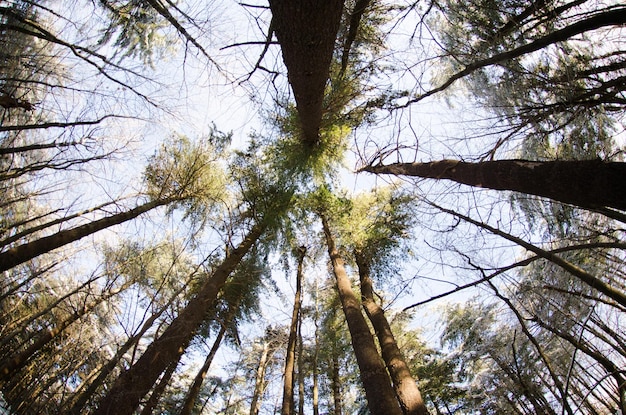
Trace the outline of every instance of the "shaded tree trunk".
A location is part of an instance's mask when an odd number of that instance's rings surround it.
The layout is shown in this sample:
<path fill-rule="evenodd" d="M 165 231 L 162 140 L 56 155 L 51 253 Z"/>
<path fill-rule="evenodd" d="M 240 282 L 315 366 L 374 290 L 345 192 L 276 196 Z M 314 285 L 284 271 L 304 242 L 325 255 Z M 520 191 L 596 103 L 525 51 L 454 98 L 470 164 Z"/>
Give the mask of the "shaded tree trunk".
<path fill-rule="evenodd" d="M 0 253 L 0 273 L 34 258 L 40 255 L 81 239 L 87 236 L 109 227 L 123 223 L 155 208 L 171 203 L 174 199 L 163 199 L 149 202 L 134 208 L 128 211 L 105 217 L 83 225 L 61 231 L 51 235 L 23 244 Z"/>
<path fill-rule="evenodd" d="M 426 163 L 399 163 L 384 165 L 367 166 L 361 170 L 377 174 L 402 175 L 438 179 L 447 179 L 468 185 L 498 190 L 510 190 L 543 197 L 587 208 L 595 208 L 610 207 L 626 211 L 626 163 L 618 162 L 604 162 L 600 160 L 549 161 L 506 160 L 488 161 L 473 163 L 454 160 L 443 160 Z"/>
<path fill-rule="evenodd" d="M 293 91 L 303 133 L 303 142 L 308 146 L 313 147 L 319 143 L 319 133 L 322 117 L 324 92 L 329 75 L 329 70 L 343 9 L 343 0 L 328 0 L 324 1 L 308 0 L 270 0 L 269 3 L 272 14 L 272 22 L 276 36 L 281 47 L 284 62 L 287 69 L 289 82 Z"/>
<path fill-rule="evenodd" d="M 343 261 L 337 249 L 326 218 L 324 214 L 320 214 L 328 249 L 337 283 L 340 298 L 351 336 L 351 340 L 359 368 L 361 380 L 365 391 L 371 415 L 398 415 L 402 413 L 386 369 L 377 349 L 372 335 L 361 311 L 359 302 L 354 294 L 349 278 L 345 270 Z"/>
<path fill-rule="evenodd" d="M 298 322 L 300 317 L 301 297 L 301 288 L 303 273 L 303 263 L 306 252 L 306 247 L 299 247 L 298 265 L 296 279 L 296 289 L 293 308 L 285 362 L 283 395 L 281 415 L 292 415 L 294 411 L 294 389 L 295 381 L 294 376 L 297 333 Z"/>
<path fill-rule="evenodd" d="M 159 381 L 142 410 L 140 415 L 151 415 L 158 402 L 163 394 L 173 375 L 178 365 L 180 360 L 181 354 L 178 360 L 172 361 Z"/>
<path fill-rule="evenodd" d="M 355 257 L 359 273 L 363 306 L 378 338 L 382 356 L 391 377 L 396 394 L 405 415 L 425 415 L 429 414 L 416 383 L 398 346 L 382 308 L 375 302 L 373 292 L 373 285 L 370 275 L 370 265 L 368 260 L 361 251 L 355 251 Z"/>
<path fill-rule="evenodd" d="M 214 341 L 213 345 L 206 358 L 201 368 L 194 378 L 194 381 L 188 392 L 184 403 L 179 415 L 190 415 L 194 405 L 200 393 L 202 385 L 214 357 L 218 350 L 226 332 L 226 328 L 230 322 L 225 322 L 221 327 L 219 332 Z"/>
<path fill-rule="evenodd" d="M 265 226 L 260 224 L 253 227 L 237 248 L 231 251 L 221 264 L 199 289 L 198 293 L 179 314 L 161 336 L 152 343 L 134 365 L 128 370 L 120 375 L 100 404 L 94 415 L 105 415 L 113 413 L 120 415 L 131 415 L 138 405 L 141 399 L 150 389 L 159 376 L 169 365 L 173 361 L 178 359 L 185 349 L 206 317 L 220 290 L 225 284 L 228 277 L 265 230 Z"/>

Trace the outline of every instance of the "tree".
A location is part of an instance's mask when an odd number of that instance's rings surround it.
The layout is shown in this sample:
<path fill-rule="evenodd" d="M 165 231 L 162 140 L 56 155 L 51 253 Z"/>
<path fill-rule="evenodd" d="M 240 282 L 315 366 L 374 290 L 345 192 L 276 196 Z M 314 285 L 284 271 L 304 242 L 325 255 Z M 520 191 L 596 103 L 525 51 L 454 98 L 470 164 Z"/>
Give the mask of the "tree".
<path fill-rule="evenodd" d="M 447 179 L 472 186 L 497 190 L 510 190 L 544 197 L 586 208 L 595 209 L 608 207 L 626 211 L 626 201 L 622 178 L 626 173 L 626 164 L 619 162 L 606 162 L 599 160 L 545 161 L 513 160 L 502 160 L 471 163 L 455 160 L 443 160 L 426 163 L 397 163 L 385 165 L 369 165 L 360 170 L 378 174 L 388 174 L 437 179 Z"/>

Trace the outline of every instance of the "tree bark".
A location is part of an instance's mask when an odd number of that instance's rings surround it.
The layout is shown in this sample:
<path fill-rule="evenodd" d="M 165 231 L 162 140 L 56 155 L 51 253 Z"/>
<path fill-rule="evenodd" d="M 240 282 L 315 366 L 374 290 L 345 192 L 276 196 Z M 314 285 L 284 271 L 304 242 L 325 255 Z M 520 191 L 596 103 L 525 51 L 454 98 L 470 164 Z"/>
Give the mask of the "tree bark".
<path fill-rule="evenodd" d="M 142 410 L 140 415 L 151 415 L 158 402 L 163 394 L 173 375 L 179 363 L 181 355 L 179 355 L 179 359 L 175 361 L 172 361 L 159 381 Z"/>
<path fill-rule="evenodd" d="M 135 218 L 144 213 L 158 207 L 171 203 L 173 199 L 158 200 L 151 201 L 127 211 L 102 218 L 86 224 L 69 229 L 63 230 L 54 234 L 23 244 L 0 253 L 0 273 L 34 258 L 40 255 L 81 239 L 99 231 Z"/>
<path fill-rule="evenodd" d="M 375 302 L 373 292 L 373 285 L 370 275 L 370 268 L 368 259 L 359 251 L 355 251 L 355 257 L 358 268 L 360 279 L 362 302 L 367 315 L 373 326 L 379 342 L 383 359 L 390 374 L 399 403 L 405 415 L 429 415 L 429 414 L 417 385 L 398 346 L 382 308 Z"/>
<path fill-rule="evenodd" d="M 160 337 L 150 344 L 144 353 L 130 369 L 120 375 L 100 404 L 94 415 L 131 415 L 138 406 L 141 399 L 147 393 L 163 371 L 182 354 L 205 318 L 226 280 L 264 231 L 265 225 L 258 224 L 253 227 L 238 247 L 231 252 L 203 285 L 198 293 L 178 315 Z"/>
<path fill-rule="evenodd" d="M 294 411 L 294 390 L 295 380 L 294 376 L 295 362 L 295 355 L 297 335 L 297 330 L 300 313 L 301 299 L 301 288 L 303 272 L 303 263 L 306 252 L 306 247 L 301 247 L 299 250 L 298 265 L 296 279 L 296 289 L 293 308 L 285 362 L 283 395 L 281 415 L 292 415 Z"/>
<path fill-rule="evenodd" d="M 272 21 L 277 39 L 281 46 L 283 58 L 288 74 L 288 79 L 293 91 L 303 133 L 303 140 L 306 145 L 312 147 L 319 143 L 319 133 L 323 110 L 323 99 L 336 39 L 339 28 L 344 2 L 340 0 L 317 1 L 313 0 L 270 0 L 269 4 L 272 12 Z"/>
<path fill-rule="evenodd" d="M 454 160 L 443 160 L 426 163 L 398 163 L 387 165 L 368 166 L 361 170 L 371 173 L 401 175 L 438 179 L 448 179 L 467 185 L 498 190 L 510 190 L 543 197 L 587 208 L 595 208 L 610 207 L 626 211 L 626 163 L 618 162 L 605 162 L 597 160 L 554 161 L 501 160 L 472 163 Z"/>
<path fill-rule="evenodd" d="M 222 326 L 214 342 L 212 347 L 207 356 L 203 365 L 195 377 L 194 381 L 188 392 L 184 403 L 179 415 L 190 415 L 192 410 L 201 390 L 202 385 L 213 359 L 219 348 L 225 334 L 227 326 L 231 322 L 225 322 Z"/>
<path fill-rule="evenodd" d="M 372 335 L 361 311 L 359 302 L 354 294 L 349 278 L 345 270 L 343 261 L 337 249 L 326 218 L 324 214 L 320 214 L 330 257 L 337 283 L 340 298 L 351 336 L 351 340 L 359 368 L 361 380 L 365 391 L 369 409 L 372 415 L 401 415 L 402 411 L 397 400 L 384 364 L 378 352 Z"/>

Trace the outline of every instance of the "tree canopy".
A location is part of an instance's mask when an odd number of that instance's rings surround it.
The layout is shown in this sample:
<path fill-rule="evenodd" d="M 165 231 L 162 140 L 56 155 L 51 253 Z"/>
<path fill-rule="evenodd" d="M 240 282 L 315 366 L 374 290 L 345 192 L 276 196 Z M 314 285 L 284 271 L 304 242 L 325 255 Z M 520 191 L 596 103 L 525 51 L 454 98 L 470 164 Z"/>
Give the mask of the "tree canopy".
<path fill-rule="evenodd" d="M 626 161 L 626 89 L 625 6 L 618 1 L 562 0 L 319 1 L 209 2 L 159 0 L 41 1 L 10 0 L 0 6 L 0 413 L 14 414 L 362 414 L 626 414 Z"/>

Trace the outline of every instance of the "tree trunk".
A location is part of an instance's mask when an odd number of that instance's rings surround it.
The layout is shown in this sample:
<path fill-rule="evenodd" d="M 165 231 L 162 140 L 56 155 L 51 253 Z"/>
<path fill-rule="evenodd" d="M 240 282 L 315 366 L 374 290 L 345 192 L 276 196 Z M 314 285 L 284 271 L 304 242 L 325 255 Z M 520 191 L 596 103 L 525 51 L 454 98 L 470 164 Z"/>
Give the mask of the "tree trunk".
<path fill-rule="evenodd" d="M 238 247 L 231 252 L 203 285 L 197 294 L 178 315 L 160 337 L 150 344 L 144 353 L 130 369 L 120 375 L 100 404 L 94 415 L 104 415 L 114 413 L 118 415 L 131 415 L 138 405 L 141 399 L 150 389 L 161 373 L 182 354 L 205 318 L 226 280 L 264 231 L 265 225 L 255 225 Z"/>
<path fill-rule="evenodd" d="M 142 410 L 140 415 L 151 415 L 158 402 L 163 394 L 173 375 L 179 363 L 181 354 L 178 360 L 172 361 L 159 381 Z"/>
<path fill-rule="evenodd" d="M 157 207 L 165 205 L 172 202 L 172 199 L 151 201 L 127 211 L 105 217 L 77 227 L 60 231 L 54 234 L 23 244 L 0 253 L 0 273 L 34 258 L 40 255 L 81 239 L 87 236 L 109 227 L 123 223 Z"/>
<path fill-rule="evenodd" d="M 369 409 L 372 415 L 397 415 L 402 414 L 383 361 L 377 349 L 372 335 L 361 311 L 359 302 L 354 294 L 349 278 L 345 270 L 343 261 L 336 247 L 325 215 L 321 214 L 322 223 L 334 272 L 337 282 L 338 291 L 351 336 L 351 340 L 359 368 L 361 380 L 365 391 Z"/>
<path fill-rule="evenodd" d="M 221 328 L 214 342 L 212 347 L 208 354 L 202 367 L 195 377 L 194 381 L 188 392 L 183 406 L 179 414 L 180 415 L 190 415 L 196 401 L 200 393 L 202 385 L 213 359 L 219 348 L 225 334 L 227 326 L 230 324 L 230 320 L 221 325 Z"/>
<path fill-rule="evenodd" d="M 293 308 L 285 362 L 283 395 L 281 415 L 292 415 L 294 411 L 294 389 L 295 381 L 294 377 L 296 344 L 298 323 L 300 315 L 301 297 L 301 289 L 303 270 L 303 263 L 306 252 L 306 247 L 299 247 L 298 265 L 296 279 L 296 289 Z"/>
<path fill-rule="evenodd" d="M 331 365 L 332 374 L 331 378 L 333 395 L 334 415 L 342 415 L 342 406 L 343 408 L 342 399 L 341 382 L 340 375 L 339 354 L 335 344 L 333 347 L 333 351 Z"/>
<path fill-rule="evenodd" d="M 269 3 L 272 14 L 272 22 L 276 36 L 281 47 L 284 62 L 287 69 L 288 79 L 293 91 L 303 133 L 303 141 L 307 146 L 314 147 L 319 143 L 319 131 L 322 118 L 324 93 L 329 74 L 329 70 L 343 9 L 343 0 L 270 0 Z"/>
<path fill-rule="evenodd" d="M 304 357 L 303 355 L 304 351 L 302 336 L 302 315 L 298 320 L 298 333 L 297 337 L 298 351 L 298 371 L 297 369 L 298 377 L 298 415 L 304 415 L 305 389 L 305 380 Z"/>
<path fill-rule="evenodd" d="M 170 306 L 172 301 L 177 298 L 180 293 L 186 288 L 183 287 L 171 296 L 170 301 L 162 307 L 155 313 L 152 314 L 149 319 L 145 321 L 138 332 L 127 340 L 111 359 L 102 367 L 95 379 L 89 381 L 87 387 L 78 396 L 74 396 L 69 404 L 71 407 L 67 413 L 71 415 L 79 415 L 83 413 L 83 408 L 88 401 L 94 394 L 98 388 L 102 385 L 108 376 L 118 364 L 122 358 L 141 338 L 155 322 Z"/>
<path fill-rule="evenodd" d="M 391 377 L 396 394 L 405 415 L 429 415 L 429 414 L 416 383 L 399 348 L 382 309 L 374 300 L 372 281 L 370 275 L 370 268 L 368 260 L 361 252 L 355 250 L 355 257 L 359 273 L 363 306 L 378 338 L 382 356 Z"/>
<path fill-rule="evenodd" d="M 597 160 L 554 161 L 499 160 L 473 163 L 453 160 L 444 160 L 426 163 L 398 163 L 387 165 L 369 166 L 361 169 L 370 173 L 383 174 L 403 175 L 437 179 L 447 179 L 468 185 L 498 190 L 510 190 L 543 197 L 587 208 L 595 208 L 610 207 L 626 211 L 626 163 L 618 162 L 605 162 Z"/>
<path fill-rule="evenodd" d="M 255 382 L 255 387 L 250 407 L 250 415 L 258 415 L 260 408 L 261 397 L 265 388 L 265 373 L 269 359 L 271 347 L 271 341 L 269 339 L 265 341 L 257 370 Z"/>

